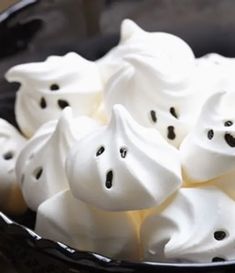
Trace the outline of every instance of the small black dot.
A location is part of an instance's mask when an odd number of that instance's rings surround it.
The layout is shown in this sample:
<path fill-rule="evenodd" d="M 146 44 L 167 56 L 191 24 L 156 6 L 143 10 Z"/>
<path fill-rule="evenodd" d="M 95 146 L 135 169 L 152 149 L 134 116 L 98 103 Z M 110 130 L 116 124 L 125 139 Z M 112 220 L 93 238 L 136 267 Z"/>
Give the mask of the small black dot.
<path fill-rule="evenodd" d="M 6 153 L 3 155 L 3 157 L 5 160 L 9 160 L 13 158 L 14 155 L 13 152 L 10 151 Z"/>
<path fill-rule="evenodd" d="M 127 154 L 127 148 L 123 147 L 121 148 L 120 149 L 120 153 L 122 158 L 125 158 Z"/>
<path fill-rule="evenodd" d="M 105 150 L 106 149 L 102 146 L 97 150 L 96 155 L 96 156 L 100 156 Z"/>
<path fill-rule="evenodd" d="M 38 180 L 39 180 L 43 172 L 43 168 L 41 167 L 39 167 L 33 171 L 35 172 L 33 173 L 35 178 Z"/>
<path fill-rule="evenodd" d="M 106 174 L 106 183 L 105 184 L 106 188 L 110 189 L 112 186 L 113 177 L 113 173 L 112 170 L 110 171 Z"/>
<path fill-rule="evenodd" d="M 58 100 L 58 106 L 62 109 L 63 109 L 68 106 L 69 106 L 69 103 L 65 100 Z"/>
<path fill-rule="evenodd" d="M 168 134 L 167 135 L 168 139 L 173 140 L 176 138 L 176 133 L 175 135 L 174 128 L 175 130 L 174 126 L 168 126 L 167 131 L 168 129 Z"/>
<path fill-rule="evenodd" d="M 225 239 L 226 237 L 227 236 L 225 231 L 218 231 L 214 232 L 214 238 L 219 241 Z"/>
<path fill-rule="evenodd" d="M 157 121 L 156 112 L 153 110 L 151 110 L 150 113 L 151 118 L 154 123 L 158 122 Z"/>
<path fill-rule="evenodd" d="M 223 258 L 219 257 L 214 257 L 213 259 L 212 257 L 212 262 L 218 262 L 227 261 Z"/>
<path fill-rule="evenodd" d="M 224 124 L 224 126 L 228 127 L 233 125 L 233 122 L 229 120 L 230 121 L 226 121 Z"/>
<path fill-rule="evenodd" d="M 171 107 L 170 110 L 170 112 L 172 115 L 173 116 L 177 119 L 178 119 L 178 116 L 174 107 Z"/>
<path fill-rule="evenodd" d="M 207 134 L 208 138 L 208 139 L 212 139 L 214 136 L 214 131 L 213 130 L 209 130 Z"/>
<path fill-rule="evenodd" d="M 52 84 L 50 87 L 51 92 L 52 91 L 56 91 L 60 89 L 59 85 L 57 84 Z"/>
<path fill-rule="evenodd" d="M 40 106 L 43 110 L 44 109 L 48 106 L 47 105 L 46 101 L 44 97 L 42 97 L 40 102 Z"/>

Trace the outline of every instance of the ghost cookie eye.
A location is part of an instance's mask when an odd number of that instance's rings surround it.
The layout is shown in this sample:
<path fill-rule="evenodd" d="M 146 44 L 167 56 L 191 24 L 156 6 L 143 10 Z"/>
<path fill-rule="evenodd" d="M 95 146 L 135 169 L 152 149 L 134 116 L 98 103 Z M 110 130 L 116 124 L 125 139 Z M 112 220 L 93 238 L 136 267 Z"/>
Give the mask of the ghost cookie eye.
<path fill-rule="evenodd" d="M 225 121 L 224 124 L 225 127 L 229 127 L 233 125 L 233 122 L 229 120 L 227 121 Z"/>
<path fill-rule="evenodd" d="M 208 139 L 211 140 L 214 136 L 214 131 L 211 129 L 210 129 L 207 134 Z"/>
<path fill-rule="evenodd" d="M 55 83 L 50 85 L 50 90 L 53 91 L 58 91 L 60 88 L 61 87 L 57 84 Z"/>
<path fill-rule="evenodd" d="M 170 107 L 170 110 L 169 111 L 173 117 L 174 116 L 177 120 L 178 118 L 178 116 L 174 107 Z"/>
<path fill-rule="evenodd" d="M 96 157 L 100 156 L 105 150 L 104 146 L 100 146 L 102 147 L 99 147 L 96 153 Z"/>
<path fill-rule="evenodd" d="M 10 160 L 14 157 L 14 153 L 11 151 L 9 151 L 3 154 L 3 158 L 6 160 Z"/>
<path fill-rule="evenodd" d="M 214 239 L 218 241 L 224 240 L 227 236 L 227 233 L 226 232 L 222 230 L 217 230 L 219 231 L 215 231 L 214 234 Z"/>
<path fill-rule="evenodd" d="M 127 154 L 128 151 L 126 147 L 121 147 L 120 150 L 120 154 L 122 158 L 124 158 L 128 155 Z"/>
<path fill-rule="evenodd" d="M 39 180 L 42 175 L 43 171 L 43 168 L 41 167 L 39 167 L 35 169 L 33 173 L 33 177 L 34 176 L 36 180 Z"/>
<path fill-rule="evenodd" d="M 150 117 L 152 122 L 155 123 L 157 122 L 156 112 L 153 110 L 151 110 L 150 113 Z"/>

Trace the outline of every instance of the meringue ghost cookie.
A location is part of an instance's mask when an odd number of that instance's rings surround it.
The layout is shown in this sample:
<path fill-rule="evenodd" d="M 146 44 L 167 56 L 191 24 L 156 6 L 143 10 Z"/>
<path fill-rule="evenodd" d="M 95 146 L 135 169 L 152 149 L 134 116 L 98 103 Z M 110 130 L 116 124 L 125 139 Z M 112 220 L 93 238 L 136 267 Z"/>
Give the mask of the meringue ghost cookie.
<path fill-rule="evenodd" d="M 181 188 L 178 192 L 170 205 L 161 212 L 154 212 L 145 219 L 141 228 L 141 240 L 144 250 L 144 259 L 148 261 L 177 262 L 206 262 L 228 260 L 235 259 L 234 247 L 235 237 L 234 227 L 235 225 L 235 202 L 224 193 L 215 187 L 203 187 L 201 188 Z"/>
<path fill-rule="evenodd" d="M 15 109 L 17 122 L 23 132 L 26 136 L 31 137 L 38 128 L 44 123 L 50 120 L 57 119 L 63 109 L 67 106 L 71 106 L 75 116 L 85 115 L 92 116 L 100 102 L 103 87 L 98 69 L 96 64 L 83 58 L 75 53 L 70 53 L 62 57 L 56 56 L 49 57 L 45 62 L 33 63 L 18 65 L 12 68 L 7 72 L 6 77 L 9 82 L 19 82 L 21 85 L 17 93 L 16 104 Z"/>
<path fill-rule="evenodd" d="M 26 139 L 22 136 L 20 134 L 13 126 L 6 121 L 0 118 L 0 144 L 1 148 L 0 165 L 0 210 L 3 210 L 9 213 L 20 213 L 26 211 L 26 206 L 19 188 L 18 183 L 16 178 L 15 169 L 16 160 L 21 150 L 26 145 Z"/>
<path fill-rule="evenodd" d="M 109 124 L 94 131 L 84 138 L 77 141 L 73 146 L 66 162 L 66 170 L 71 190 L 75 197 L 96 207 L 105 210 L 117 211 L 128 210 L 136 210 L 143 209 L 158 205 L 167 198 L 181 186 L 181 172 L 179 154 L 177 150 L 166 142 L 156 130 L 140 126 L 121 105 L 115 105 L 113 108 L 112 118 Z"/>
<path fill-rule="evenodd" d="M 212 63 L 214 66 L 215 73 L 213 73 L 214 75 L 214 81 L 219 80 L 219 84 L 218 84 L 221 90 L 224 90 L 233 92 L 234 90 L 235 83 L 234 76 L 235 62 L 235 58 L 229 58 L 218 54 L 213 53 L 205 56 L 206 60 L 204 61 Z"/>
<path fill-rule="evenodd" d="M 65 161 L 68 151 L 75 141 L 90 131 L 98 127 L 97 122 L 87 117 L 79 117 L 75 119 L 72 116 L 71 108 L 66 108 L 63 112 L 58 122 L 54 121 L 50 121 L 49 123 L 42 126 L 22 151 L 17 161 L 16 168 L 16 173 L 22 189 L 23 195 L 29 207 L 33 210 L 37 210 L 38 206 L 44 201 L 58 192 L 68 188 L 68 183 L 64 168 Z"/>
<path fill-rule="evenodd" d="M 158 60 L 153 58 L 147 54 L 135 54 L 125 57 L 126 62 L 120 70 L 110 78 L 105 88 L 105 105 L 107 110 L 107 114 L 110 115 L 113 104 L 121 104 L 125 106 L 136 121 L 138 121 L 143 126 L 156 128 L 168 142 L 177 147 L 178 147 L 185 136 L 190 130 L 194 123 L 198 115 L 199 107 L 201 103 L 200 89 L 196 83 L 196 79 L 193 72 L 189 73 L 189 66 L 185 66 L 185 72 L 180 63 L 173 63 L 170 55 L 164 55 Z"/>
<path fill-rule="evenodd" d="M 235 171 L 235 127 L 233 124 L 235 116 L 234 107 L 235 97 L 235 93 L 218 92 L 210 97 L 206 102 L 203 107 L 195 128 L 190 133 L 184 140 L 180 148 L 180 152 L 183 171 L 188 182 L 203 182 L 223 176 Z"/>
<path fill-rule="evenodd" d="M 138 257 L 138 244 L 137 227 L 131 213 L 129 212 L 113 212 L 103 211 L 89 205 L 73 197 L 73 196 L 69 190 L 61 192 L 49 199 L 40 205 L 37 213 L 36 232 L 45 238 L 64 243 L 74 248 L 85 251 L 90 251 L 110 257 L 121 259 L 136 260 Z"/>
<path fill-rule="evenodd" d="M 210 69 L 206 72 L 204 69 L 203 73 L 207 76 L 205 77 L 210 78 L 211 83 L 214 83 L 214 89 L 220 90 L 233 91 L 234 91 L 235 82 L 234 78 L 234 74 L 233 72 L 235 68 L 235 58 L 233 58 L 225 57 L 219 54 L 213 53 L 211 53 L 197 59 L 197 63 L 200 68 L 208 68 Z"/>
<path fill-rule="evenodd" d="M 176 36 L 171 34 L 160 32 L 147 32 L 142 29 L 136 24 L 132 21 L 126 18 L 121 25 L 120 36 L 121 36 L 119 44 L 111 50 L 102 58 L 97 61 L 99 67 L 105 83 L 106 81 L 122 67 L 124 62 L 125 62 L 124 58 L 129 55 L 136 54 L 140 54 L 145 53 L 151 55 L 155 63 L 160 61 L 160 65 L 163 60 L 169 65 L 165 68 L 169 70 L 177 65 L 177 70 L 173 73 L 176 73 L 178 77 L 180 74 L 184 77 L 186 73 L 189 73 L 194 63 L 194 55 L 190 47 L 183 40 Z"/>

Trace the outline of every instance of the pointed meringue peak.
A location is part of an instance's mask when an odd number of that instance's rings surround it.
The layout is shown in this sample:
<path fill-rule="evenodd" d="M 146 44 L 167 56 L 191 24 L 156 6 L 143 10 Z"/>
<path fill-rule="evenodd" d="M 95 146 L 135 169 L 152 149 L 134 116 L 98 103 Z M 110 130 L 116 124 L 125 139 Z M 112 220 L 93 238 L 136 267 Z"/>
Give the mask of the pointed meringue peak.
<path fill-rule="evenodd" d="M 17 123 L 25 135 L 31 137 L 42 124 L 50 120 L 57 119 L 60 115 L 62 110 L 68 105 L 72 107 L 74 116 L 78 116 L 85 115 L 92 116 L 96 110 L 101 101 L 102 95 L 103 85 L 99 70 L 95 62 L 89 61 L 72 52 L 62 56 L 52 56 L 48 58 L 43 62 L 25 64 L 13 67 L 7 72 L 6 77 L 9 81 L 14 81 L 22 83 L 18 91 L 16 101 L 16 113 Z"/>
<path fill-rule="evenodd" d="M 114 128 L 118 130 L 119 132 L 123 132 L 128 125 L 129 128 L 130 124 L 132 124 L 139 127 L 140 125 L 132 118 L 130 114 L 124 106 L 120 104 L 115 104 L 112 109 L 112 114 L 109 126 L 108 127 Z"/>
<path fill-rule="evenodd" d="M 219 105 L 220 105 L 221 101 L 223 98 L 227 93 L 226 91 L 221 91 L 217 92 L 208 98 L 208 99 L 202 108 L 202 112 L 203 111 L 209 108 L 213 108 L 218 109 Z"/>
<path fill-rule="evenodd" d="M 69 72 L 71 76 L 75 73 L 77 74 L 79 73 L 85 76 L 86 69 L 90 69 L 92 73 L 98 73 L 95 63 L 86 59 L 74 52 L 70 52 L 63 56 L 52 56 L 48 57 L 45 61 L 41 62 L 28 63 L 17 65 L 9 69 L 5 75 L 5 78 L 10 82 L 16 81 L 17 82 L 22 82 L 28 80 L 26 79 L 40 80 L 42 77 L 47 78 L 49 73 L 58 77 L 60 77 L 64 74 L 66 76 Z M 68 72 L 66 72 L 66 68 L 64 66 L 68 67 Z M 83 67 L 83 69 L 79 68 Z"/>
<path fill-rule="evenodd" d="M 221 92 L 217 92 L 209 97 L 202 107 L 200 115 L 198 121 L 198 125 L 202 124 L 202 121 L 204 124 L 206 119 L 208 123 L 208 119 L 210 122 L 212 118 L 214 121 L 218 115 L 219 117 L 220 113 L 220 106 L 223 99 L 228 93 L 229 92 L 223 91 L 219 91 Z"/>
<path fill-rule="evenodd" d="M 124 19 L 122 22 L 121 27 L 121 31 L 120 29 L 121 35 L 120 33 L 121 38 L 121 42 L 123 42 L 129 39 L 130 37 L 139 32 L 144 33 L 145 31 L 141 28 L 133 21 L 129 19 Z"/>
<path fill-rule="evenodd" d="M 167 70 L 163 67 L 167 65 L 165 63 L 164 65 L 164 60 L 159 59 L 150 55 L 144 53 L 142 54 L 130 54 L 126 56 L 123 58 L 126 62 L 127 63 L 132 66 L 135 72 L 142 75 L 147 75 L 148 77 L 151 75 L 158 78 L 161 80 L 169 81 L 169 77 L 165 79 L 164 75 Z M 151 79 L 154 81 L 155 80 L 156 82 L 156 78 Z"/>
<path fill-rule="evenodd" d="M 63 131 L 65 131 L 69 130 L 70 124 L 73 118 L 72 109 L 71 107 L 66 107 L 62 112 L 58 120 L 57 126 L 56 127 L 56 131 L 61 131 L 63 134 Z"/>
<path fill-rule="evenodd" d="M 5 77 L 6 78 L 8 82 L 22 82 L 24 78 L 25 75 L 30 72 L 30 70 L 28 64 L 20 64 L 22 65 L 17 65 L 11 68 L 6 72 Z"/>

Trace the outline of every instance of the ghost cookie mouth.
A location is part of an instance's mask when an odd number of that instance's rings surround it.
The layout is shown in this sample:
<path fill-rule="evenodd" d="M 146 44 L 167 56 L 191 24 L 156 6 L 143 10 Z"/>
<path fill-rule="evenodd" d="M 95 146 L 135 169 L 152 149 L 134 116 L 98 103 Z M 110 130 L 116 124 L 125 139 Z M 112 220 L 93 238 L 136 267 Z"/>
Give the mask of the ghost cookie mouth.
<path fill-rule="evenodd" d="M 230 147 L 234 148 L 235 146 L 235 137 L 230 133 L 225 133 L 224 138 L 226 142 Z"/>
<path fill-rule="evenodd" d="M 107 189 L 111 189 L 113 185 L 113 171 L 111 170 L 109 170 L 106 175 L 106 178 L 105 185 Z"/>

